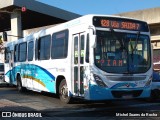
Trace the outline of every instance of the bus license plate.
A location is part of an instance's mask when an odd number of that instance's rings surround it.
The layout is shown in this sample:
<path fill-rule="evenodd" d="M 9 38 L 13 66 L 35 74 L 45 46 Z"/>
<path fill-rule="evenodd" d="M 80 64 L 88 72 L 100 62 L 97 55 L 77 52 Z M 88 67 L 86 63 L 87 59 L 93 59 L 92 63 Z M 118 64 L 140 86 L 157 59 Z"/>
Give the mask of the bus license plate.
<path fill-rule="evenodd" d="M 126 99 L 130 99 L 134 96 L 130 95 L 123 95 L 122 98 Z"/>

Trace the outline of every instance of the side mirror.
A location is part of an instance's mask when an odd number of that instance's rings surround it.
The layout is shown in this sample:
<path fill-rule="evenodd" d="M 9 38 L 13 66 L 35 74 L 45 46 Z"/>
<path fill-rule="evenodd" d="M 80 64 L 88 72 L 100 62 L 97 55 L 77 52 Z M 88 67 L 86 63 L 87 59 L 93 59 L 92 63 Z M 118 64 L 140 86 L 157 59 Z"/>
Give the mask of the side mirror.
<path fill-rule="evenodd" d="M 92 48 L 95 48 L 97 44 L 97 40 L 96 37 L 97 39 L 96 35 L 92 35 L 90 38 L 90 43 Z"/>
<path fill-rule="evenodd" d="M 2 35 L 3 39 L 3 41 L 7 41 L 7 32 L 4 31 Z"/>

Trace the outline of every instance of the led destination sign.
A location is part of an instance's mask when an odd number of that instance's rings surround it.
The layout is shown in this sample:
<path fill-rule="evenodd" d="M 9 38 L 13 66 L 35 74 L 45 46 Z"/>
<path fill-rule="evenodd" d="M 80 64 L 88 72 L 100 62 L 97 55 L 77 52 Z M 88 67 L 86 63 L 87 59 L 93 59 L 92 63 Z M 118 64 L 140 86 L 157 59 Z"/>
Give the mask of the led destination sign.
<path fill-rule="evenodd" d="M 148 31 L 148 27 L 147 23 L 140 21 L 128 19 L 123 18 L 119 18 L 105 17 L 94 17 L 93 20 L 93 24 L 97 27 L 103 27 L 117 29 L 129 30 L 138 31 L 148 32 L 149 30 Z"/>

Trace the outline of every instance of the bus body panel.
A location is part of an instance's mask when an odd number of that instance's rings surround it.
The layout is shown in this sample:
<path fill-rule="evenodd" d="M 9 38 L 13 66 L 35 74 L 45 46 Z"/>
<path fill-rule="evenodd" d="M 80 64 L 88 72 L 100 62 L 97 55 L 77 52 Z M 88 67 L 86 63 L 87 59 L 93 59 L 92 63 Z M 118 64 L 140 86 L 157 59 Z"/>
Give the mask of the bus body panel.
<path fill-rule="evenodd" d="M 123 81 L 123 79 L 113 80 L 109 79 L 109 75 L 110 76 L 118 78 L 122 78 L 127 76 L 127 74 L 122 74 L 108 73 L 98 68 L 94 64 L 94 48 L 89 43 L 89 62 L 86 61 L 87 43 L 87 37 L 92 38 L 93 34 L 97 34 L 93 32 L 98 29 L 106 31 L 110 31 L 110 28 L 101 28 L 93 26 L 93 22 L 92 20 L 95 15 L 89 15 L 52 27 L 48 29 L 37 32 L 17 41 L 7 43 L 4 47 L 9 48 L 8 57 L 9 57 L 9 61 L 5 63 L 5 81 L 12 84 L 17 85 L 17 75 L 20 75 L 22 82 L 22 86 L 35 91 L 40 91 L 38 92 L 44 91 L 54 93 L 58 93 L 57 84 L 59 82 L 58 78 L 61 77 L 65 79 L 67 84 L 68 90 L 68 96 L 77 97 L 81 97 L 85 99 L 92 100 L 101 100 L 116 99 L 139 98 L 145 98 L 150 96 L 151 85 L 150 84 L 151 82 L 149 81 L 152 76 L 152 64 L 149 70 L 145 73 L 128 74 L 128 76 L 135 78 L 138 76 L 145 79 L 137 80 L 132 80 L 128 79 L 127 81 Z M 68 30 L 68 50 L 67 57 L 62 59 L 52 59 L 51 57 L 47 60 L 39 60 L 35 59 L 36 40 L 40 41 L 39 39 L 48 35 L 51 35 L 51 39 L 54 34 L 64 30 Z M 34 56 L 32 61 L 18 62 L 14 62 L 14 54 L 15 56 L 14 48 L 14 44 L 20 44 L 24 42 L 29 43 L 30 41 L 34 41 L 34 47 L 33 51 Z M 99 75 L 104 83 L 108 87 L 102 87 L 98 85 L 95 81 L 94 74 Z M 135 31 L 123 30 L 118 30 L 117 28 L 116 32 L 129 33 L 136 33 Z M 150 36 L 149 32 L 142 32 L 140 33 L 146 35 Z M 78 47 L 77 52 L 75 46 L 76 40 L 77 38 L 78 44 L 77 42 Z M 81 44 L 82 40 L 81 37 L 83 36 L 84 45 Z M 81 58 L 84 61 L 81 64 Z M 148 81 L 149 85 L 145 87 Z M 90 43 L 93 41 L 89 38 Z M 81 49 L 82 45 L 85 48 Z M 27 53 L 30 52 L 27 48 Z M 103 16 L 106 17 L 112 17 L 110 16 Z M 101 16 L 100 14 L 95 16 Z M 77 60 L 77 63 L 74 61 Z M 116 17 L 117 16 L 111 16 Z"/>

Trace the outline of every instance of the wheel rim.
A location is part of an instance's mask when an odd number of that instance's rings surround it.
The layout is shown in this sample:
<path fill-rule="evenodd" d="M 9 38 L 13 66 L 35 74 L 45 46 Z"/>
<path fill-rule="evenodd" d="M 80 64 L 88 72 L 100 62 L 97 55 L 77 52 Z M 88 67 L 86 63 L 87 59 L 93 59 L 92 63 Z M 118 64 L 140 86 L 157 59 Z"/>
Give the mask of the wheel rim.
<path fill-rule="evenodd" d="M 62 85 L 62 86 L 60 90 L 61 97 L 64 99 L 67 99 L 68 97 L 68 89 L 66 84 Z"/>

